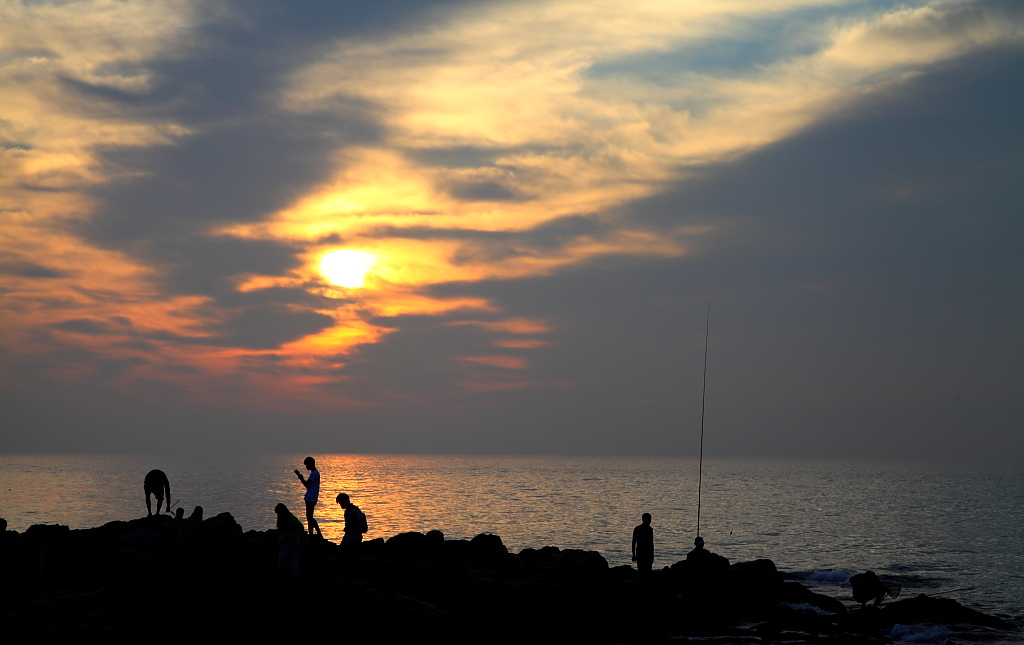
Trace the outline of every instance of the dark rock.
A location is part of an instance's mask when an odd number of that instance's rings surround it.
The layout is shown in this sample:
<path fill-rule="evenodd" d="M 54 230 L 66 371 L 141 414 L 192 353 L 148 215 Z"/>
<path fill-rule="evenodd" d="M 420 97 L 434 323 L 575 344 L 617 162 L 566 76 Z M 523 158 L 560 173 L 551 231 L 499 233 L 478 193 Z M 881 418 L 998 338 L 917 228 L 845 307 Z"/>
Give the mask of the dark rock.
<path fill-rule="evenodd" d="M 609 569 L 607 561 L 601 554 L 595 551 L 572 549 L 560 550 L 556 547 L 547 546 L 540 549 L 525 549 L 518 555 L 523 559 L 532 564 L 562 575 L 587 576 L 600 575 L 606 573 Z M 627 564 L 626 568 L 632 570 Z"/>
<path fill-rule="evenodd" d="M 912 624 L 924 622 L 946 624 L 960 623 L 1002 629 L 1012 629 L 1011 625 L 996 617 L 987 615 L 963 606 L 954 599 L 930 597 L 922 594 L 917 597 L 893 602 L 883 606 L 879 612 L 886 624 Z"/>
<path fill-rule="evenodd" d="M 220 534 L 231 535 L 242 535 L 242 528 L 235 520 L 231 514 L 227 512 L 222 512 L 214 517 L 203 520 L 200 526 L 205 530 Z M 191 525 L 185 525 L 186 528 Z"/>
<path fill-rule="evenodd" d="M 838 600 L 829 596 L 815 593 L 797 582 L 785 582 L 782 587 L 781 593 L 779 597 L 779 601 L 801 605 L 808 605 L 832 614 L 846 614 L 846 607 Z"/>
<path fill-rule="evenodd" d="M 48 544 L 52 545 L 66 543 L 71 537 L 71 530 L 69 526 L 59 525 L 36 524 L 29 527 L 24 534 L 27 542 L 30 544 Z"/>
<path fill-rule="evenodd" d="M 147 557 L 159 551 L 161 546 L 161 536 L 158 531 L 150 529 L 140 529 L 122 535 L 116 539 L 112 545 L 113 549 L 118 551 L 125 556 L 138 556 Z"/>
<path fill-rule="evenodd" d="M 522 550 L 519 555 L 527 560 L 532 562 L 545 564 L 550 562 L 559 555 L 560 551 L 557 547 L 551 546 L 546 546 L 539 549 L 527 548 Z"/>
<path fill-rule="evenodd" d="M 445 540 L 439 530 L 365 541 L 352 562 L 337 562 L 335 544 L 318 537 L 305 540 L 298 578 L 288 579 L 277 575 L 277 531 L 241 531 L 228 513 L 198 524 L 161 517 L 109 523 L 95 529 L 37 528 L 5 540 L 3 578 L 0 595 L 5 634 L 31 634 L 45 642 L 94 634 L 102 636 L 147 633 L 157 642 L 181 640 L 182 632 L 152 630 L 161 608 L 168 607 L 190 625 L 204 625 L 204 637 L 257 640 L 294 638 L 292 616 L 336 615 L 339 632 L 350 639 L 387 642 L 506 643 L 540 642 L 645 644 L 677 642 L 749 643 L 755 640 L 824 643 L 885 643 L 892 623 L 947 622 L 1008 630 L 1006 622 L 965 608 L 951 600 L 920 598 L 844 615 L 842 603 L 784 579 L 770 560 L 738 563 L 722 570 L 721 561 L 707 573 L 692 562 L 679 562 L 642 581 L 628 564 L 611 568 L 600 552 L 548 547 L 510 554 L 498 535 L 482 534 L 470 540 Z M 45 544 L 65 554 L 65 564 L 39 576 L 39 550 Z"/>
<path fill-rule="evenodd" d="M 483 533 L 474 537 L 470 542 L 474 553 L 480 557 L 492 558 L 501 557 L 508 555 L 508 551 L 499 536 L 487 533 Z"/>
<path fill-rule="evenodd" d="M 426 535 L 427 542 L 432 543 L 440 543 L 444 541 L 444 533 L 439 530 L 435 529 L 427 532 Z"/>
<path fill-rule="evenodd" d="M 777 574 L 778 572 L 775 563 L 769 559 L 759 559 L 754 561 L 733 563 L 730 567 L 730 573 L 735 574 L 751 575 L 764 574 Z"/>
<path fill-rule="evenodd" d="M 363 542 L 360 546 L 360 555 L 363 557 L 382 557 L 386 548 L 386 542 L 384 538 L 376 538 L 371 540 Z"/>
<path fill-rule="evenodd" d="M 637 579 L 639 575 L 636 569 L 629 565 L 621 565 L 610 568 L 610 572 L 615 578 L 623 580 L 630 580 Z"/>
<path fill-rule="evenodd" d="M 425 534 L 418 532 L 404 532 L 396 535 L 386 540 L 386 544 L 390 547 L 417 546 L 424 544 L 427 540 Z"/>

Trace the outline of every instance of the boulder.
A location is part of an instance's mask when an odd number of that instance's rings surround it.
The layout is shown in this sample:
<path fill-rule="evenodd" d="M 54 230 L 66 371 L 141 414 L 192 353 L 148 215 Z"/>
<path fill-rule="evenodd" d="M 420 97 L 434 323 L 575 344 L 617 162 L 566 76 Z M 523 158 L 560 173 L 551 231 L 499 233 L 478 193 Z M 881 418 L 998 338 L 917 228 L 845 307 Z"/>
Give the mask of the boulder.
<path fill-rule="evenodd" d="M 241 527 L 229 512 L 222 512 L 214 517 L 203 520 L 201 525 L 204 530 L 218 534 L 225 535 L 241 535 L 243 531 Z"/>
<path fill-rule="evenodd" d="M 963 623 L 999 629 L 1009 629 L 1013 626 L 1000 619 L 963 606 L 954 599 L 930 597 L 922 594 L 914 598 L 896 601 L 882 607 L 880 613 L 887 624 L 911 624 L 924 622 L 946 624 Z"/>
<path fill-rule="evenodd" d="M 796 582 L 787 582 L 783 584 L 779 601 L 799 605 L 806 605 L 817 608 L 824 612 L 837 615 L 846 614 L 847 610 L 843 603 L 832 597 L 816 593 Z"/>
<path fill-rule="evenodd" d="M 487 533 L 481 533 L 473 538 L 470 542 L 474 555 L 478 557 L 487 558 L 500 558 L 508 555 L 508 551 L 501 539 L 498 535 Z"/>
<path fill-rule="evenodd" d="M 427 536 L 420 532 L 404 532 L 391 537 L 386 540 L 386 544 L 390 547 L 398 547 L 419 546 L 427 542 Z"/>

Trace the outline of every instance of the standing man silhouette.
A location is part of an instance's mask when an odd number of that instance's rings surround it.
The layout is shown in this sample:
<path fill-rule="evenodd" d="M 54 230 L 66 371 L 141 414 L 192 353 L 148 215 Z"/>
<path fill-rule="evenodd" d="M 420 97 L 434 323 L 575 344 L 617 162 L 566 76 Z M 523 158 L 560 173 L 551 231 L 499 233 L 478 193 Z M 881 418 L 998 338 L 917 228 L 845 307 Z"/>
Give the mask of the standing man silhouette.
<path fill-rule="evenodd" d="M 314 531 L 322 537 L 322 533 L 318 523 L 314 517 L 314 509 L 317 503 L 320 489 L 320 473 L 316 468 L 315 460 L 311 456 L 304 459 L 304 466 L 310 471 L 308 479 L 304 477 L 298 470 L 293 470 L 306 489 L 304 497 L 308 531 L 309 535 L 314 535 Z"/>
<path fill-rule="evenodd" d="M 147 473 L 144 479 L 144 488 L 146 500 L 147 514 L 149 516 L 153 515 L 150 496 L 153 495 L 157 498 L 157 515 L 161 514 L 161 508 L 166 494 L 167 506 L 167 510 L 169 513 L 172 502 L 169 481 L 166 475 L 162 470 L 154 469 Z"/>
<path fill-rule="evenodd" d="M 645 512 L 642 516 L 642 523 L 634 528 L 631 545 L 632 555 L 632 561 L 637 563 L 637 568 L 641 578 L 645 579 L 650 576 L 654 558 L 654 544 L 653 529 L 651 525 L 652 516 Z"/>

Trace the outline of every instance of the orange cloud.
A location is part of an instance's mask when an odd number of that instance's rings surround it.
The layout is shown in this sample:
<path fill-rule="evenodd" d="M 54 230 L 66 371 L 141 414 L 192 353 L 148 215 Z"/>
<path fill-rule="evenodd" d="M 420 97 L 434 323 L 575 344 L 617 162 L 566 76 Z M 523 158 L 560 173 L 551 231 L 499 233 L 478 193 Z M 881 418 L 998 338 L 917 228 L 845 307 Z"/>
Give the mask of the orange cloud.
<path fill-rule="evenodd" d="M 449 325 L 470 325 L 480 327 L 491 331 L 514 334 L 534 334 L 545 333 L 551 331 L 550 327 L 546 322 L 539 320 L 524 318 L 512 318 L 504 320 L 491 322 L 479 321 L 461 321 L 449 323 Z"/>
<path fill-rule="evenodd" d="M 170 383 L 197 400 L 273 406 L 370 405 L 365 399 L 326 389 L 350 381 L 344 370 L 361 346 L 384 342 L 398 329 L 379 325 L 380 317 L 474 315 L 503 319 L 457 322 L 493 333 L 492 345 L 513 350 L 542 349 L 549 322 L 511 316 L 486 297 L 438 297 L 438 285 L 540 277 L 610 254 L 676 258 L 711 230 L 707 227 L 653 233 L 616 218 L 616 207 L 656 193 L 701 165 L 737 157 L 809 126 L 849 102 L 934 64 L 986 47 L 1023 42 L 1019 23 L 955 0 L 822 23 L 806 37 L 818 50 L 727 74 L 685 68 L 661 70 L 657 79 L 635 71 L 593 74 L 596 65 L 677 50 L 698 40 L 731 35 L 738 21 L 822 4 L 816 0 L 698 2 L 561 0 L 472 4 L 441 13 L 417 30 L 341 38 L 310 63 L 286 74 L 286 87 L 269 101 L 275 117 L 334 112 L 339 98 L 368 105 L 381 134 L 371 142 L 338 145 L 319 184 L 299 187 L 286 205 L 199 234 L 275 242 L 293 251 L 296 265 L 274 276 L 243 271 L 231 278 L 237 293 L 256 299 L 269 289 L 305 290 L 303 304 L 288 304 L 292 312 L 330 316 L 332 326 L 268 349 L 217 346 L 232 312 L 209 296 L 166 293 L 164 270 L 147 265 L 145 258 L 94 245 L 76 231 L 102 210 L 94 188 L 114 179 L 130 182 L 135 171 L 105 165 L 100 149 L 175 145 L 204 133 L 159 113 L 103 100 L 103 93 L 142 97 L 161 82 L 153 63 L 185 56 L 206 22 L 238 20 L 198 2 L 83 0 L 63 3 L 0 3 L 0 271 L 0 355 L 9 365 L 75 348 L 98 361 L 118 362 L 120 383 Z M 458 364 L 488 375 L 461 385 L 472 392 L 531 386 L 526 358 L 497 355 L 457 356 Z M 550 246 L 528 241 L 539 227 L 565 217 L 587 217 L 603 225 Z M 342 278 L 323 259 L 341 250 L 374 258 L 354 276 Z M 49 361 L 48 373 L 85 381 L 100 369 L 83 362 Z M 430 153 L 473 150 L 475 161 L 442 163 Z M 68 86 L 76 83 L 95 91 L 70 93 Z"/>
<path fill-rule="evenodd" d="M 526 369 L 528 366 L 527 360 L 521 358 L 508 356 L 462 356 L 457 358 L 457 360 L 486 365 L 503 369 L 520 370 Z"/>

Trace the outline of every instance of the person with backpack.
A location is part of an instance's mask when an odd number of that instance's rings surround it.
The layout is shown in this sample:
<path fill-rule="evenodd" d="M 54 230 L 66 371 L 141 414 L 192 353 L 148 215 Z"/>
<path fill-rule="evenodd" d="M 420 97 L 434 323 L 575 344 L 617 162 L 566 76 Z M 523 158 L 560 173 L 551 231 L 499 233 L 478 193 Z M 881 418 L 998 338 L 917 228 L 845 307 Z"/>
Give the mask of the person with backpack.
<path fill-rule="evenodd" d="M 344 511 L 344 536 L 339 547 L 339 558 L 346 558 L 354 554 L 362 540 L 363 533 L 367 532 L 368 528 L 366 516 L 357 506 L 351 503 L 349 495 L 345 493 L 339 493 L 335 499 Z"/>

